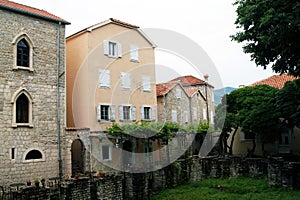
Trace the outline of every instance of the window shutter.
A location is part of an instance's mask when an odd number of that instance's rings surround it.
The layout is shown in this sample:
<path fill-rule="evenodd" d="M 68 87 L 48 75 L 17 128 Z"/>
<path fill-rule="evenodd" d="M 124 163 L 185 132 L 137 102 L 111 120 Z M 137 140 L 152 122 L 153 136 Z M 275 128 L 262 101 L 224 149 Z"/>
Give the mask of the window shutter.
<path fill-rule="evenodd" d="M 101 106 L 99 103 L 97 106 L 97 120 L 100 121 L 101 121 Z"/>
<path fill-rule="evenodd" d="M 123 110 L 123 106 L 119 106 L 119 120 L 122 121 L 124 120 Z"/>
<path fill-rule="evenodd" d="M 112 105 L 110 107 L 110 119 L 111 121 L 115 121 L 115 107 L 116 106 Z"/>
<path fill-rule="evenodd" d="M 117 47 L 118 57 L 121 58 L 122 56 L 122 45 L 119 43 L 117 43 Z"/>
<path fill-rule="evenodd" d="M 205 108 L 203 108 L 203 120 L 207 120 L 207 112 Z"/>
<path fill-rule="evenodd" d="M 142 78 L 143 90 L 146 91 L 151 91 L 150 77 L 148 76 L 143 76 Z"/>
<path fill-rule="evenodd" d="M 133 61 L 139 61 L 139 54 L 138 47 L 133 45 L 131 45 L 130 48 L 130 59 Z"/>
<path fill-rule="evenodd" d="M 130 89 L 131 87 L 131 83 L 130 74 L 125 72 L 121 72 L 121 87 L 125 89 Z"/>
<path fill-rule="evenodd" d="M 109 41 L 105 40 L 103 42 L 103 47 L 104 55 L 108 55 L 109 53 Z"/>
<path fill-rule="evenodd" d="M 132 121 L 136 121 L 136 108 L 137 107 L 133 106 L 131 108 L 131 119 Z"/>
<path fill-rule="evenodd" d="M 100 72 L 99 79 L 99 87 L 110 87 L 110 71 L 108 70 L 102 70 L 102 69 L 98 71 Z"/>
<path fill-rule="evenodd" d="M 144 117 L 144 106 L 141 106 L 140 109 L 140 119 L 142 120 L 146 119 Z"/>
<path fill-rule="evenodd" d="M 156 114 L 157 116 L 156 110 L 156 106 L 152 106 L 154 107 L 151 107 L 151 120 L 155 121 L 156 119 Z"/>
<path fill-rule="evenodd" d="M 177 123 L 177 111 L 176 110 L 172 110 L 172 122 Z"/>

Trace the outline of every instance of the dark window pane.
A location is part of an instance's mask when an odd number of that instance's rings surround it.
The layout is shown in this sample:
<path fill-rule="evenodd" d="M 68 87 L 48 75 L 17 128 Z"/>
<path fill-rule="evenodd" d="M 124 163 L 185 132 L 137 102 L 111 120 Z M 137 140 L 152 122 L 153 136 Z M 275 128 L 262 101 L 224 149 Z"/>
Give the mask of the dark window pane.
<path fill-rule="evenodd" d="M 21 94 L 18 98 L 16 102 L 16 123 L 29 123 L 29 101 L 26 95 L 25 94 Z"/>
<path fill-rule="evenodd" d="M 25 39 L 23 39 L 19 41 L 17 45 L 17 66 L 29 67 L 29 46 Z"/>
<path fill-rule="evenodd" d="M 109 106 L 103 105 L 101 105 L 101 119 L 105 120 L 109 120 Z"/>
<path fill-rule="evenodd" d="M 25 158 L 25 160 L 38 159 L 42 159 L 42 155 L 40 151 L 36 150 L 32 150 L 29 152 L 28 153 Z"/>

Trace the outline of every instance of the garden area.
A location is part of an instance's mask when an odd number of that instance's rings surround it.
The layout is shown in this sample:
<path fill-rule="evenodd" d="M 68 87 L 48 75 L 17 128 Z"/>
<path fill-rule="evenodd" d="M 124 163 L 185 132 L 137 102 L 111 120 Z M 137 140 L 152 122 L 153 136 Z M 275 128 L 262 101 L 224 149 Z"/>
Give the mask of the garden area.
<path fill-rule="evenodd" d="M 282 188 L 274 187 L 270 187 L 267 180 L 262 178 L 257 178 L 239 177 L 237 178 L 206 179 L 201 181 L 180 186 L 173 189 L 166 190 L 156 195 L 152 196 L 151 200 L 214 200 L 279 200 L 300 200 L 300 190 L 293 190 Z"/>

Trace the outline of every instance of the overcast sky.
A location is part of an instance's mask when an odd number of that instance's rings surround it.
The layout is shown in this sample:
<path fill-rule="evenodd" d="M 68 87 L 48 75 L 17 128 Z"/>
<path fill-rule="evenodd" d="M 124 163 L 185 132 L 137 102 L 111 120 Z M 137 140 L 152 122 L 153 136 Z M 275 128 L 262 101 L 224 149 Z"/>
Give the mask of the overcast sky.
<path fill-rule="evenodd" d="M 184 1 L 180 0 L 153 0 L 149 1 L 139 0 L 108 0 L 104 1 L 100 0 L 87 0 L 83 1 L 69 0 L 13 0 L 19 3 L 45 10 L 62 18 L 72 23 L 66 27 L 66 36 L 67 36 L 89 26 L 105 20 L 112 17 L 144 28 L 152 28 L 167 29 L 182 34 L 195 42 L 204 49 L 215 65 L 221 77 L 224 86 L 238 87 L 240 85 L 247 85 L 268 77 L 273 74 L 271 70 L 265 70 L 261 67 L 256 67 L 254 62 L 250 60 L 250 56 L 243 53 L 242 45 L 230 40 L 229 36 L 236 32 L 234 22 L 236 18 L 235 8 L 232 4 L 234 0 L 188 0 Z M 157 58 L 157 63 L 171 66 L 176 59 L 172 58 L 168 60 L 168 55 L 160 54 Z M 188 70 L 179 71 L 182 76 L 193 73 Z M 177 61 L 176 64 L 182 66 L 186 63 Z"/>

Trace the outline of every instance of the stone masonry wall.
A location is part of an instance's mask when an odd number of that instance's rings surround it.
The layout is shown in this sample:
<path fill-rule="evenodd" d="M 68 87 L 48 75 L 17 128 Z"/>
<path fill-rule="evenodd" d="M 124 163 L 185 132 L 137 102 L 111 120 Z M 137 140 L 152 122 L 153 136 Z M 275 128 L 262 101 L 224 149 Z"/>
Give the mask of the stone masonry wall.
<path fill-rule="evenodd" d="M 29 179 L 42 178 L 46 178 L 58 176 L 58 139 L 57 110 L 58 106 L 57 97 L 57 37 L 58 25 L 52 22 L 4 10 L 0 10 L 0 21 L 1 25 L 0 34 L 0 125 L 1 132 L 0 145 L 0 184 L 9 184 L 17 182 L 24 182 Z M 12 97 L 20 88 L 25 88 L 32 98 L 32 121 L 33 127 L 24 126 L 20 127 L 12 127 L 13 109 Z M 15 44 L 13 44 L 14 39 L 24 33 L 33 43 L 33 71 L 18 69 L 13 69 L 15 57 L 14 52 Z M 63 24 L 60 28 L 60 96 L 61 134 L 64 134 L 63 128 L 65 127 L 64 121 L 65 101 L 65 77 L 64 73 L 65 67 L 64 59 L 65 55 L 65 28 Z M 26 153 L 33 149 L 39 150 L 43 155 L 42 161 L 25 162 L 24 160 Z M 15 158 L 12 160 L 12 148 L 14 148 L 15 154 Z"/>

